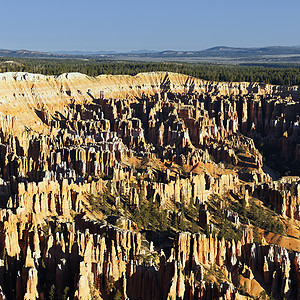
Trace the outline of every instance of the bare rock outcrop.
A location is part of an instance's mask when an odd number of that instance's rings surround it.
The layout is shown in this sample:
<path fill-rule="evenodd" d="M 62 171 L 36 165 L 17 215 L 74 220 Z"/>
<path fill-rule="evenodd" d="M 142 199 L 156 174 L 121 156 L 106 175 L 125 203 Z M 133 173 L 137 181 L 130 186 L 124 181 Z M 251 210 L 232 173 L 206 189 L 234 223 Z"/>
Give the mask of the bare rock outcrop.
<path fill-rule="evenodd" d="M 22 73 L 3 73 L 0 77 L 0 299 L 47 299 L 53 297 L 65 299 L 238 299 L 244 295 L 259 297 L 266 294 L 285 299 L 296 299 L 300 297 L 300 257 L 295 245 L 285 248 L 268 242 L 262 229 L 267 221 L 250 211 L 257 206 L 263 207 L 287 224 L 278 235 L 278 239 L 292 237 L 299 242 L 300 200 L 299 176 L 287 176 L 273 182 L 276 173 L 265 167 L 266 152 L 276 162 L 285 164 L 291 172 L 296 169 L 300 159 L 299 106 L 299 87 L 285 87 L 254 83 L 224 83 L 210 82 L 175 73 L 159 72 L 139 74 L 135 76 L 99 76 L 95 78 L 76 73 L 51 76 Z"/>

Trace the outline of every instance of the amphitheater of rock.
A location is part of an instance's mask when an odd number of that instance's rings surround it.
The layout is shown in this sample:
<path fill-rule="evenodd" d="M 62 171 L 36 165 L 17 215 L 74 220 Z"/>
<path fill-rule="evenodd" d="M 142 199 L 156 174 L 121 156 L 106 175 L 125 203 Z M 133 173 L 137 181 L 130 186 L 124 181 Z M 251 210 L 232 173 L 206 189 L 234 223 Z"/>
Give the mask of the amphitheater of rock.
<path fill-rule="evenodd" d="M 256 83 L 222 83 L 206 81 L 175 73 L 159 72 L 139 74 L 135 76 L 99 76 L 95 78 L 75 73 L 52 76 L 22 73 L 0 73 L 0 299 L 49 299 L 53 296 L 59 299 L 184 299 L 244 299 L 248 296 L 259 297 L 267 294 L 279 299 L 300 299 L 300 176 L 283 177 L 279 180 L 265 168 L 263 156 L 256 147 L 257 140 L 278 153 L 283 159 L 297 166 L 300 160 L 300 87 L 285 87 Z M 249 205 L 250 198 L 263 200 L 285 224 L 293 224 L 295 231 L 280 237 L 275 245 L 267 233 L 260 229 L 261 243 L 257 242 L 256 235 L 250 222 L 241 225 L 238 214 L 227 213 L 236 226 L 242 228 L 241 240 L 219 238 L 207 207 L 215 195 L 237 195 Z M 173 238 L 167 243 L 153 238 L 129 217 L 151 200 L 170 222 L 180 216 L 175 207 L 195 207 L 198 211 L 198 233 L 184 232 L 172 227 Z M 106 215 L 91 199 L 100 199 L 103 194 L 118 214 Z"/>

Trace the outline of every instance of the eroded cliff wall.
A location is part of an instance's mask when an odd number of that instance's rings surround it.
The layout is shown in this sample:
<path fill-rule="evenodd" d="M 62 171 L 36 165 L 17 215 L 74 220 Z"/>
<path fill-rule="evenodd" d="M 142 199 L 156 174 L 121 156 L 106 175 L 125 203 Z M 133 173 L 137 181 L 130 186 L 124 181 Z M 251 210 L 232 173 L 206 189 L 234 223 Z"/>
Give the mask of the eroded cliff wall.
<path fill-rule="evenodd" d="M 21 73 L 5 73 L 0 76 L 0 299 L 74 298 L 79 299 L 217 299 L 243 299 L 247 296 L 295 299 L 300 295 L 299 225 L 300 217 L 300 185 L 299 174 L 275 181 L 279 175 L 265 165 L 266 153 L 273 160 L 280 157 L 282 163 L 290 166 L 289 173 L 295 170 L 300 158 L 299 91 L 297 87 L 283 87 L 254 83 L 223 83 L 209 82 L 179 74 L 160 72 L 140 74 L 133 76 L 101 76 L 94 78 L 79 74 L 64 74 L 56 77 Z"/>

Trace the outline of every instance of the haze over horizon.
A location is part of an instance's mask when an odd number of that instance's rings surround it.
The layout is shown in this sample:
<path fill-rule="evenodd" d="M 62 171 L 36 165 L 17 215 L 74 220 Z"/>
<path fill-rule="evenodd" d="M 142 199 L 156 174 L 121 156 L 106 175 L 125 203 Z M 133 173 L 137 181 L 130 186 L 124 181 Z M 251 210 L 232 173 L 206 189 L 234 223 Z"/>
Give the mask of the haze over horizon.
<path fill-rule="evenodd" d="M 194 50 L 186 49 L 164 49 L 160 50 L 152 49 L 135 49 L 124 51 L 117 51 L 113 49 L 109 50 L 98 49 L 92 50 L 73 49 L 69 50 L 68 49 L 56 50 L 50 50 L 44 49 L 46 50 L 26 49 L 8 49 L 0 48 L 0 50 L 17 51 L 31 51 L 35 52 L 35 51 L 43 53 L 62 54 L 71 54 L 69 55 L 84 54 L 88 55 L 91 54 L 123 54 L 134 54 L 153 53 L 157 53 L 171 51 L 185 51 L 183 52 L 203 51 L 212 49 L 221 47 L 220 48 L 245 49 L 255 49 L 277 47 L 289 47 L 293 48 L 294 47 L 299 48 L 300 45 L 284 45 L 286 46 L 280 45 L 264 46 L 248 47 L 232 46 L 222 45 L 218 45 L 208 48 Z"/>
<path fill-rule="evenodd" d="M 300 7 L 300 1 L 290 0 L 284 2 L 267 0 L 263 2 L 256 0 L 249 3 L 233 0 L 225 2 L 218 0 L 208 2 L 204 1 L 188 0 L 184 2 L 167 0 L 163 1 L 154 0 L 149 3 L 142 3 L 136 0 L 120 1 L 122 0 L 104 1 L 88 0 L 84 2 L 78 1 L 59 1 L 43 2 L 35 0 L 25 1 L 18 0 L 13 2 L 5 2 L 2 6 L 2 23 L 8 26 L 1 26 L 0 33 L 1 38 L 0 49 L 22 49 L 38 51 L 105 51 L 128 52 L 136 50 L 145 49 L 160 51 L 171 50 L 195 51 L 217 46 L 242 47 L 289 46 L 300 45 L 298 14 Z"/>

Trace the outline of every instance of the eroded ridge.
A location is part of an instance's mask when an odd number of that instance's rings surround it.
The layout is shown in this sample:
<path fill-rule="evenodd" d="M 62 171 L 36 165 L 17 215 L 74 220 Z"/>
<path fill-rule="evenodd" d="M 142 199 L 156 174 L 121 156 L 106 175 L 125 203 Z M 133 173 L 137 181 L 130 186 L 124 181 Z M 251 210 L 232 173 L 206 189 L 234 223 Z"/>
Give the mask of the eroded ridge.
<path fill-rule="evenodd" d="M 300 296 L 300 184 L 299 171 L 300 149 L 299 103 L 297 89 L 245 83 L 236 84 L 209 83 L 178 74 L 154 73 L 134 77 L 106 76 L 106 81 L 81 75 L 67 74 L 57 78 L 18 74 L 14 77 L 10 74 L 2 75 L 1 88 L 15 86 L 15 92 L 24 89 L 24 95 L 15 95 L 15 105 L 11 101 L 6 111 L 2 102 L 0 120 L 0 227 L 0 275 L 1 297 L 11 299 L 60 298 L 93 299 L 242 299 L 248 296 L 296 299 Z M 49 99 L 37 92 L 41 86 L 47 86 Z M 15 108 L 25 103 L 32 103 L 24 108 L 24 116 Z M 61 80 L 60 90 L 55 97 L 51 94 Z M 30 86 L 31 94 L 26 92 L 33 80 L 37 86 Z"/>

